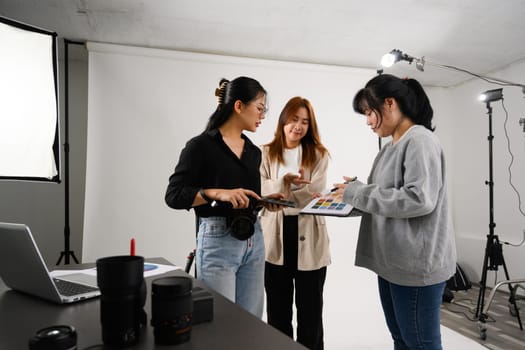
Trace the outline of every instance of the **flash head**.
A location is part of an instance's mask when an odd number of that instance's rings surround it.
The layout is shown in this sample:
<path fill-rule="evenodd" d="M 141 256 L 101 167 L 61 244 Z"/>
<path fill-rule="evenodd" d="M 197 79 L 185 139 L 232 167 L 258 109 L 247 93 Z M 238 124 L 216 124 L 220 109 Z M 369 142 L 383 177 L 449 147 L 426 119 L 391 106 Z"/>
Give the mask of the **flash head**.
<path fill-rule="evenodd" d="M 480 101 L 488 103 L 502 99 L 503 99 L 502 88 L 497 89 L 489 90 L 488 90 L 479 95 L 479 99 Z"/>

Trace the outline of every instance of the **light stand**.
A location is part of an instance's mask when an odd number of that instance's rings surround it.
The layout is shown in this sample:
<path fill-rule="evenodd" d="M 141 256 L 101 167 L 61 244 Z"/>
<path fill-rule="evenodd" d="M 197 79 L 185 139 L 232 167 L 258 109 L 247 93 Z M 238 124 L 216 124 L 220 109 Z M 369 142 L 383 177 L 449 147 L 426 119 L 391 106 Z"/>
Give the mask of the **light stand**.
<path fill-rule="evenodd" d="M 492 119 L 492 109 L 490 102 L 502 99 L 501 89 L 487 91 L 485 99 L 489 124 L 489 134 L 488 138 L 489 146 L 489 180 L 484 182 L 489 186 L 489 233 L 487 237 L 482 273 L 476 311 L 475 315 L 481 323 L 485 323 L 488 314 L 481 312 L 484 307 L 487 277 L 487 270 L 497 271 L 499 266 L 503 266 L 506 279 L 510 280 L 509 275 L 503 254 L 502 245 L 499 240 L 498 236 L 493 232 L 496 225 L 494 221 L 494 198 L 493 163 L 493 146 Z M 513 305 L 521 330 L 523 328 L 515 298 L 512 297 L 513 287 L 508 283 L 509 290 L 511 294 L 511 298 L 509 298 L 509 303 Z M 484 340 L 486 337 L 486 333 L 482 332 L 481 336 Z"/>
<path fill-rule="evenodd" d="M 68 91 L 69 71 L 69 67 L 68 46 L 70 43 L 83 45 L 85 43 L 72 41 L 64 38 L 65 50 L 65 94 L 65 111 L 64 115 L 65 123 L 64 159 L 65 168 L 64 184 L 65 190 L 65 215 L 64 238 L 64 251 L 62 251 L 56 265 L 60 264 L 63 258 L 66 265 L 70 264 L 70 256 L 78 264 L 79 262 L 75 256 L 74 252 L 70 248 L 70 239 L 69 206 L 69 95 Z"/>

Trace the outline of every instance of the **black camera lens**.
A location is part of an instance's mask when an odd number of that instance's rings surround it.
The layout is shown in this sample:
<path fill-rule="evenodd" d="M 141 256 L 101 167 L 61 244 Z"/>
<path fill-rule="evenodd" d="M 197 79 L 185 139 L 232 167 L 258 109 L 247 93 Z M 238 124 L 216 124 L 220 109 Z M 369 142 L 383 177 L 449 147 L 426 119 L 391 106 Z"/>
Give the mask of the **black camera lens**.
<path fill-rule="evenodd" d="M 246 240 L 251 237 L 254 233 L 254 224 L 252 218 L 244 214 L 239 214 L 232 219 L 230 227 L 231 232 L 232 236 L 239 240 Z"/>
<path fill-rule="evenodd" d="M 97 281 L 101 292 L 100 303 L 100 313 L 102 329 L 102 337 L 104 344 L 119 347 L 134 345 L 138 342 L 142 326 L 145 326 L 147 317 L 143 309 L 146 297 L 146 285 L 144 281 L 144 258 L 140 256 L 129 256 L 115 256 L 98 259 L 96 263 L 97 269 Z"/>
<path fill-rule="evenodd" d="M 192 278 L 181 276 L 160 278 L 152 281 L 152 296 L 151 300 L 152 308 L 152 315 L 151 324 L 154 328 L 155 343 L 159 345 L 173 345 L 183 343 L 189 341 L 191 336 L 193 306 L 192 293 Z"/>
<path fill-rule="evenodd" d="M 251 207 L 247 209 L 235 210 L 233 215 L 229 218 L 228 224 L 230 229 L 231 235 L 235 238 L 239 240 L 245 240 L 249 239 L 253 235 L 255 231 L 254 226 L 257 220 L 257 210 L 253 209 L 251 203 Z"/>
<path fill-rule="evenodd" d="M 74 327 L 66 325 L 57 325 L 48 327 L 38 330 L 34 336 L 29 341 L 29 350 L 73 350 L 77 349 L 77 334 Z"/>

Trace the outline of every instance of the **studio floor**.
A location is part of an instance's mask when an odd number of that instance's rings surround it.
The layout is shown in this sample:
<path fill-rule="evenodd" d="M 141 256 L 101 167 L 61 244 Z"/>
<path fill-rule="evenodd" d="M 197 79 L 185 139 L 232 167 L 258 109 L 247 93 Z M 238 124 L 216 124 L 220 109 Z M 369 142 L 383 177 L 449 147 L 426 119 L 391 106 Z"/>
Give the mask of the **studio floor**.
<path fill-rule="evenodd" d="M 510 314 L 508 304 L 508 293 L 497 291 L 488 311 L 487 332 L 486 340 L 481 339 L 478 324 L 478 320 L 475 316 L 479 288 L 475 286 L 467 291 L 454 292 L 455 298 L 451 303 L 443 303 L 441 307 L 441 327 L 443 347 L 446 350 L 483 350 L 487 349 L 496 350 L 525 350 L 525 331 L 520 330 L 517 318 Z M 352 294 L 347 294 L 347 302 L 339 305 L 337 311 L 332 299 L 324 300 L 329 311 L 325 310 L 325 348 L 331 350 L 355 349 L 360 350 L 376 350 L 393 349 L 393 344 L 385 324 L 381 309 L 375 291 L 368 289 L 366 294 L 362 289 L 354 289 Z M 517 302 L 522 322 L 525 322 L 525 298 L 519 298 Z M 486 293 L 487 299 L 490 293 L 489 288 Z"/>
<path fill-rule="evenodd" d="M 490 305 L 488 310 L 488 314 L 486 340 L 481 339 L 478 325 L 478 321 L 475 316 L 479 291 L 478 285 L 467 291 L 454 292 L 455 296 L 453 302 L 442 304 L 441 313 L 442 325 L 482 345 L 486 348 L 494 350 L 521 350 L 525 349 L 525 330 L 520 330 L 519 324 L 517 318 L 511 315 L 509 308 L 509 295 L 504 287 L 500 287 L 496 293 L 494 299 Z M 519 298 L 516 303 L 520 309 L 520 317 L 523 325 L 525 326 L 525 298 Z M 487 300 L 491 290 L 487 290 L 485 294 Z"/>

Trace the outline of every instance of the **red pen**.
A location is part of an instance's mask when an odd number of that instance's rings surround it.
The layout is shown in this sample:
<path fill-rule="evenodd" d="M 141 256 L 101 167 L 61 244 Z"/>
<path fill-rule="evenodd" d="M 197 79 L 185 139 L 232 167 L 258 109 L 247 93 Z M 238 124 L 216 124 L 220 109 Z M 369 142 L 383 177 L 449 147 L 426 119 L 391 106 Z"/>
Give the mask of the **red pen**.
<path fill-rule="evenodd" d="M 130 242 L 130 254 L 131 256 L 135 256 L 135 240 L 133 237 Z"/>

